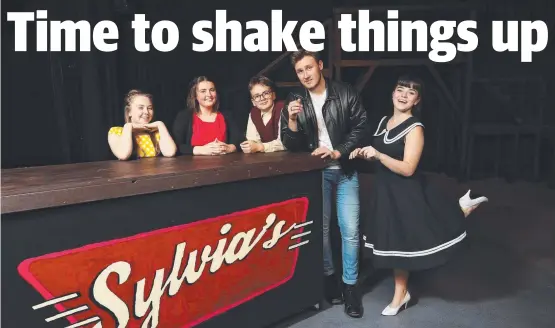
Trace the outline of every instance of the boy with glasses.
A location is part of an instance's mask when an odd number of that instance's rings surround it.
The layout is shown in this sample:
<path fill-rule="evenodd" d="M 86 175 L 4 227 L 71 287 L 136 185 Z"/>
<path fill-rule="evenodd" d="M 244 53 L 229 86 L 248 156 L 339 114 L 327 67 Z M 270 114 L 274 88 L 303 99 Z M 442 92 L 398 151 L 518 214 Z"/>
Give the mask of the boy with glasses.
<path fill-rule="evenodd" d="M 281 111 L 283 107 L 283 101 L 276 101 L 276 97 L 274 84 L 271 80 L 264 76 L 255 76 L 250 81 L 248 87 L 250 93 L 253 106 L 249 115 L 247 126 L 246 135 L 247 140 L 240 144 L 244 153 L 268 152 L 282 151 L 285 150 L 280 138 L 280 121 Z"/>

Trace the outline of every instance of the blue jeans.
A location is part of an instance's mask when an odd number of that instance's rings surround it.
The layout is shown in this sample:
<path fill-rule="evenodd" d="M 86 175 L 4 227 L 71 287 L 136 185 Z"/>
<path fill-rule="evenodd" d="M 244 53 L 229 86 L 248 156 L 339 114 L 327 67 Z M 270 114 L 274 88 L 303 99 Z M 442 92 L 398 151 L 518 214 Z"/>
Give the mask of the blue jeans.
<path fill-rule="evenodd" d="M 324 169 L 323 174 L 323 235 L 324 243 L 323 247 L 324 255 L 324 274 L 327 276 L 333 274 L 334 270 L 329 232 L 331 219 L 333 190 L 336 186 L 336 203 L 338 223 L 341 234 L 342 244 L 342 260 L 343 272 L 342 279 L 344 283 L 352 285 L 357 282 L 358 274 L 359 236 L 359 214 L 360 210 L 359 197 L 359 184 L 357 172 L 349 178 L 340 169 Z"/>

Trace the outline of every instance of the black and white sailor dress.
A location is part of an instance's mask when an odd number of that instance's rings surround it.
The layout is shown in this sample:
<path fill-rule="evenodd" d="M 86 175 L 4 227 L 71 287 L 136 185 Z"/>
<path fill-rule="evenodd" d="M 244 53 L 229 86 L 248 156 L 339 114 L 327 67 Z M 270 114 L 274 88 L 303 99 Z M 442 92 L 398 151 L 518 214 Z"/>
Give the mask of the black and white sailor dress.
<path fill-rule="evenodd" d="M 449 198 L 446 194 L 427 181 L 426 177 L 419 169 L 409 178 L 393 172 L 378 161 L 375 161 L 377 166 L 371 194 L 367 195 L 370 206 L 369 214 L 363 221 L 363 236 L 365 256 L 371 257 L 374 268 L 382 268 L 403 269 L 408 271 L 429 269 L 444 264 L 462 244 L 466 236 L 465 218 L 457 200 Z M 390 130 L 386 129 L 389 117 L 385 116 L 381 121 L 375 133 L 372 146 L 380 152 L 398 160 L 404 160 L 405 137 L 413 128 L 424 125 L 415 117 L 411 117 Z M 366 197 L 361 194 L 361 202 Z"/>

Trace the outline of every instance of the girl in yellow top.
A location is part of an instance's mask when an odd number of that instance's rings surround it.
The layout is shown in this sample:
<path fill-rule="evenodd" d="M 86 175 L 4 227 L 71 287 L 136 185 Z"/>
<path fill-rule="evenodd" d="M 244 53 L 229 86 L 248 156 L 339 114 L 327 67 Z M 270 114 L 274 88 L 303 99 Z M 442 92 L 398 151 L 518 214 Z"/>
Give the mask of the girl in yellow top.
<path fill-rule="evenodd" d="M 108 140 L 112 153 L 120 160 L 127 160 L 134 154 L 136 158 L 153 157 L 157 156 L 161 153 L 164 157 L 173 157 L 176 153 L 176 145 L 164 123 L 160 121 L 150 122 L 153 116 L 153 107 L 151 95 L 138 90 L 132 90 L 125 96 L 125 125 L 122 127 L 112 127 L 109 131 L 108 136 Z"/>

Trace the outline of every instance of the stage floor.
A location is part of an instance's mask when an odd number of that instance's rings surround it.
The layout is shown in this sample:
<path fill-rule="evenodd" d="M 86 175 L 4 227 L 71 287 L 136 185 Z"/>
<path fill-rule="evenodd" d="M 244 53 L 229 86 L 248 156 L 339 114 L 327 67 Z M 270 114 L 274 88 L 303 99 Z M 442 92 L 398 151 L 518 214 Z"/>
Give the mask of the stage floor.
<path fill-rule="evenodd" d="M 555 326 L 555 190 L 536 184 L 519 182 L 510 184 L 498 179 L 475 181 L 460 186 L 453 180 L 437 175 L 437 181 L 457 200 L 469 187 L 488 196 L 490 200 L 468 218 L 469 247 L 449 264 L 436 270 L 413 275 L 410 281 L 410 287 L 413 295 L 418 297 L 418 303 L 401 312 L 396 317 L 383 317 L 380 313 L 390 300 L 393 292 L 393 282 L 389 272 L 378 273 L 365 282 L 363 299 L 365 310 L 364 317 L 360 319 L 349 318 L 343 312 L 343 307 L 339 306 L 325 308 L 322 312 L 307 311 L 274 327 L 310 328 L 345 327 L 387 328 L 449 328 L 453 327 L 486 328 L 550 328 Z"/>

